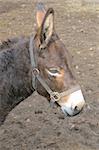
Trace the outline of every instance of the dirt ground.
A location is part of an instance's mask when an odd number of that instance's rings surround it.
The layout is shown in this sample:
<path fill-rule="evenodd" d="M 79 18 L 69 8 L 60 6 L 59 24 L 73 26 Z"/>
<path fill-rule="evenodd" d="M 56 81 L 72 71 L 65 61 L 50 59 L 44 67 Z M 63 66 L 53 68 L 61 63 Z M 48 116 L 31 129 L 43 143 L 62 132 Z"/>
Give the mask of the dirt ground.
<path fill-rule="evenodd" d="M 79 115 L 72 117 L 65 117 L 60 110 L 60 108 L 51 108 L 48 101 L 43 97 L 42 97 L 35 92 L 32 95 L 22 102 L 14 109 L 10 112 L 6 119 L 4 123 L 0 128 L 0 150 L 99 150 L 99 4 L 85 3 L 85 0 L 67 0 L 41 0 L 45 3 L 46 7 L 53 7 L 55 11 L 55 22 L 56 30 L 62 40 L 69 51 L 73 59 L 72 63 L 78 82 L 81 84 L 86 101 L 86 105 L 83 111 Z M 35 5 L 37 2 L 37 0 L 0 0 L 0 42 L 8 38 L 23 35 L 29 35 L 33 32 L 35 19 L 34 15 L 35 13 Z"/>

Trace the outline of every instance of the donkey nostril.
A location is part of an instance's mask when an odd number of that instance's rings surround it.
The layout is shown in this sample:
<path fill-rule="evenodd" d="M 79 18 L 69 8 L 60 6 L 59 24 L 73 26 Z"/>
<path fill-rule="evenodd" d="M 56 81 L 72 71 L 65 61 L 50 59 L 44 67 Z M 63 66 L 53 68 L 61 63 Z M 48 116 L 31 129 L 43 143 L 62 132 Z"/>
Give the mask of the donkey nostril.
<path fill-rule="evenodd" d="M 77 107 L 76 105 L 74 109 L 77 109 Z"/>
<path fill-rule="evenodd" d="M 74 111 L 79 111 L 79 110 L 78 106 L 75 106 L 74 109 Z"/>

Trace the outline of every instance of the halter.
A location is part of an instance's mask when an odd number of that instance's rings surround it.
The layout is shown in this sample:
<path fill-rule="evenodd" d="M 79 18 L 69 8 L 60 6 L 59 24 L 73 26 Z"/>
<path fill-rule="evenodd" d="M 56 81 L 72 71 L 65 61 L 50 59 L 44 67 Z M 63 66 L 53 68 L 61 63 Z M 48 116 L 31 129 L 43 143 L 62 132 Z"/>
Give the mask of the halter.
<path fill-rule="evenodd" d="M 37 56 L 34 52 L 34 43 L 33 41 L 35 36 L 31 36 L 30 38 L 29 49 L 30 57 L 32 72 L 32 85 L 35 90 L 37 90 L 37 80 L 38 80 L 50 96 L 51 102 L 53 103 L 58 102 L 61 98 L 70 94 L 80 89 L 80 86 L 79 85 L 75 86 L 72 88 L 68 90 L 64 91 L 60 93 L 55 91 L 51 91 L 53 90 L 51 89 L 40 75 L 40 72 L 38 68 L 37 67 Z M 44 49 L 43 46 L 42 49 Z"/>

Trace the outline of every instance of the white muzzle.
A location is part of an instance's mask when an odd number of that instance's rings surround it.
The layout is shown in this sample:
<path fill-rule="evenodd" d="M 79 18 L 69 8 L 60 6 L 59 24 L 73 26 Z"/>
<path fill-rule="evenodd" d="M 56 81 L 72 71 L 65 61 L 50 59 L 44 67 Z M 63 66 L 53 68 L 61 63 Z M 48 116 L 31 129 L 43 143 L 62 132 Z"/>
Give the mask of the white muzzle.
<path fill-rule="evenodd" d="M 71 94 L 70 95 L 66 102 L 60 104 L 62 110 L 65 115 L 68 115 L 73 116 L 77 114 L 83 109 L 85 102 L 83 95 L 81 90 L 78 90 L 76 91 Z"/>

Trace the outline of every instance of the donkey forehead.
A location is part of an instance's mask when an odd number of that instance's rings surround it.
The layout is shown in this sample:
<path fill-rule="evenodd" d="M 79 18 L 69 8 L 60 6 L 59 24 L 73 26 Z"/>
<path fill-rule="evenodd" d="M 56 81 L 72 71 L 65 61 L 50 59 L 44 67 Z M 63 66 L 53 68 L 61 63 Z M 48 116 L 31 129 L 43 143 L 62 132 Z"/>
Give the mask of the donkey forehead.
<path fill-rule="evenodd" d="M 50 53 L 54 53 L 57 54 L 55 53 L 62 55 L 64 52 L 64 48 L 63 43 L 59 40 L 61 39 L 58 39 L 50 43 L 49 44 L 48 49 Z"/>
<path fill-rule="evenodd" d="M 47 61 L 50 66 L 50 63 L 53 63 L 54 65 L 54 63 L 58 65 L 59 65 L 63 64 L 65 56 L 64 49 L 64 48 L 60 41 L 58 40 L 53 42 L 52 42 L 49 44 L 48 45 L 46 50 L 42 52 L 42 58 L 46 59 L 44 60 Z"/>

